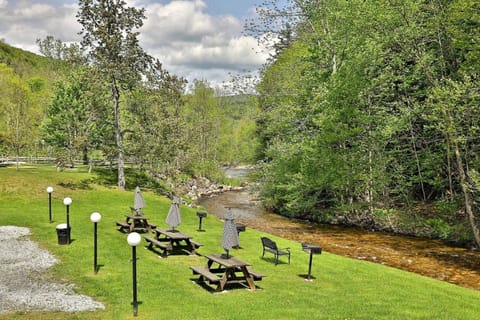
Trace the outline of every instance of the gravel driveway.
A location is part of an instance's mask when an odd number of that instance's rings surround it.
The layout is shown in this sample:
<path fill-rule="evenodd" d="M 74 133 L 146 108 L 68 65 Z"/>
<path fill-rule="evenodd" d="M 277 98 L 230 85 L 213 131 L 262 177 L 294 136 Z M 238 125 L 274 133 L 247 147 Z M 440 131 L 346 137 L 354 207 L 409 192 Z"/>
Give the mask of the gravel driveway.
<path fill-rule="evenodd" d="M 73 286 L 57 283 L 46 275 L 45 271 L 57 263 L 57 259 L 47 251 L 38 247 L 36 243 L 28 239 L 30 232 L 29 228 L 9 226 L 0 226 L 0 314 L 11 313 L 19 311 L 63 311 L 67 312 L 90 311 L 104 309 L 104 305 L 87 296 L 74 294 Z"/>

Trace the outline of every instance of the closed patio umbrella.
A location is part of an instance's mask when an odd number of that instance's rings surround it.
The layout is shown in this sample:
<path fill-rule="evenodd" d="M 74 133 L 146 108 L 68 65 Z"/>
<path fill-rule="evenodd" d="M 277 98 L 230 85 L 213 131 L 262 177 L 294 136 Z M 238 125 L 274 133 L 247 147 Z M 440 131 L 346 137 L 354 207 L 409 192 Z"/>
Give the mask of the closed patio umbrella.
<path fill-rule="evenodd" d="M 181 222 L 181 216 L 180 212 L 179 203 L 180 202 L 179 198 L 174 196 L 168 214 L 166 218 L 166 222 L 172 229 L 173 231 Z"/>
<path fill-rule="evenodd" d="M 143 213 L 141 209 L 145 207 L 146 205 L 145 201 L 142 195 L 140 188 L 138 186 L 135 188 L 134 199 L 134 204 L 132 209 L 135 211 L 135 214 L 140 215 L 144 214 Z"/>
<path fill-rule="evenodd" d="M 225 214 L 224 221 L 224 225 L 222 235 L 222 247 L 226 250 L 227 254 L 227 258 L 229 258 L 229 252 L 231 248 L 239 245 L 239 239 L 237 230 L 233 215 L 230 210 Z"/>

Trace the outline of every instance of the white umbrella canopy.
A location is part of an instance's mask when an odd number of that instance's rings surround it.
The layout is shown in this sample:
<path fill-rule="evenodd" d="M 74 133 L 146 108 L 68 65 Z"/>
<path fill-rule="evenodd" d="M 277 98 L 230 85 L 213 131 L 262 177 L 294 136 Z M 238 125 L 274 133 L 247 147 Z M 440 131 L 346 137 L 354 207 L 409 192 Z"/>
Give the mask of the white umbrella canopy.
<path fill-rule="evenodd" d="M 175 226 L 176 227 L 181 224 L 181 216 L 180 209 L 179 205 L 180 201 L 178 197 L 174 196 L 168 214 L 166 218 L 166 223 L 173 229 L 171 230 L 175 230 Z"/>
<path fill-rule="evenodd" d="M 141 192 L 140 188 L 138 186 L 135 188 L 134 197 L 134 204 L 132 208 L 135 212 L 138 215 L 142 215 L 143 213 L 141 209 L 145 207 L 146 205 L 145 201 Z"/>
<path fill-rule="evenodd" d="M 229 256 L 229 252 L 233 246 L 234 247 L 235 247 L 239 245 L 239 239 L 237 230 L 233 215 L 230 210 L 225 214 L 224 221 L 224 226 L 222 234 L 222 247 L 226 250 L 227 254 L 227 259 Z"/>

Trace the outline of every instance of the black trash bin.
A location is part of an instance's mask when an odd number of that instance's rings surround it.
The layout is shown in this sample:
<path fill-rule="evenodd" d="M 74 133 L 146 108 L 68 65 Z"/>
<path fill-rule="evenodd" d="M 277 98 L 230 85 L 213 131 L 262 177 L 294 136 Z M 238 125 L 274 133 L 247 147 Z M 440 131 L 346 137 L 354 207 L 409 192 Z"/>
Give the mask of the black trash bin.
<path fill-rule="evenodd" d="M 61 245 L 69 244 L 70 228 L 67 228 L 67 224 L 65 223 L 64 223 L 56 226 L 57 235 L 58 239 L 58 244 Z"/>

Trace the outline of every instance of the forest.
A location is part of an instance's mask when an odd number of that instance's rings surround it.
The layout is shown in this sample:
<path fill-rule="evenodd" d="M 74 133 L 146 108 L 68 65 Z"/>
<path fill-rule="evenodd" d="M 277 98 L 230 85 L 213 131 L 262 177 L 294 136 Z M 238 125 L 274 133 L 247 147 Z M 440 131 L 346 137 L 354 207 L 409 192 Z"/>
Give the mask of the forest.
<path fill-rule="evenodd" d="M 319 222 L 360 226 L 369 229 L 432 237 L 480 246 L 479 220 L 480 182 L 479 167 L 480 71 L 480 2 L 473 0 L 287 0 L 286 6 L 278 7 L 278 1 L 267 0 L 257 8 L 258 18 L 247 23 L 246 32 L 271 45 L 271 58 L 262 69 L 253 95 L 228 95 L 199 80 L 188 86 L 185 80 L 172 74 L 139 46 L 137 30 L 145 17 L 142 9 L 129 8 L 121 1 L 109 7 L 101 7 L 106 1 L 79 1 L 78 21 L 82 24 L 82 42 L 77 45 L 67 45 L 52 37 L 37 40 L 42 56 L 33 55 L 0 42 L 0 156 L 43 156 L 56 158 L 59 168 L 80 160 L 86 164 L 109 163 L 118 170 L 118 187 L 125 188 L 124 167 L 134 168 L 153 176 L 204 176 L 213 180 L 222 178 L 220 165 L 255 164 L 260 196 L 266 207 L 286 216 Z"/>
<path fill-rule="evenodd" d="M 14 159 L 18 157 L 45 157 L 55 160 L 59 170 L 80 163 L 93 166 L 101 164 L 117 165 L 117 157 L 114 114 L 111 109 L 111 91 L 107 82 L 99 76 L 95 67 L 85 61 L 79 47 L 70 47 L 59 40 L 49 36 L 38 41 L 42 56 L 18 49 L 0 41 L 0 155 L 0 159 Z M 188 176 L 201 176 L 216 180 L 224 178 L 220 166 L 254 162 L 254 137 L 255 131 L 254 110 L 255 106 L 248 95 L 225 96 L 220 89 L 214 90 L 207 81 L 196 81 L 187 87 L 186 80 L 171 76 L 160 67 L 158 78 L 151 81 L 140 81 L 122 89 L 121 108 L 121 135 L 123 139 L 122 149 L 127 167 L 160 177 L 184 174 Z"/>
<path fill-rule="evenodd" d="M 261 81 L 258 86 L 259 125 L 262 197 L 269 207 L 287 216 L 324 222 L 359 225 L 367 228 L 473 242 L 480 246 L 478 202 L 480 194 L 479 160 L 480 80 L 480 2 L 472 0 L 371 0 L 295 0 L 286 8 L 276 8 L 276 1 L 266 1 L 259 23 L 249 24 L 250 32 L 259 34 L 271 30 L 276 40 L 271 61 L 262 71 Z"/>

